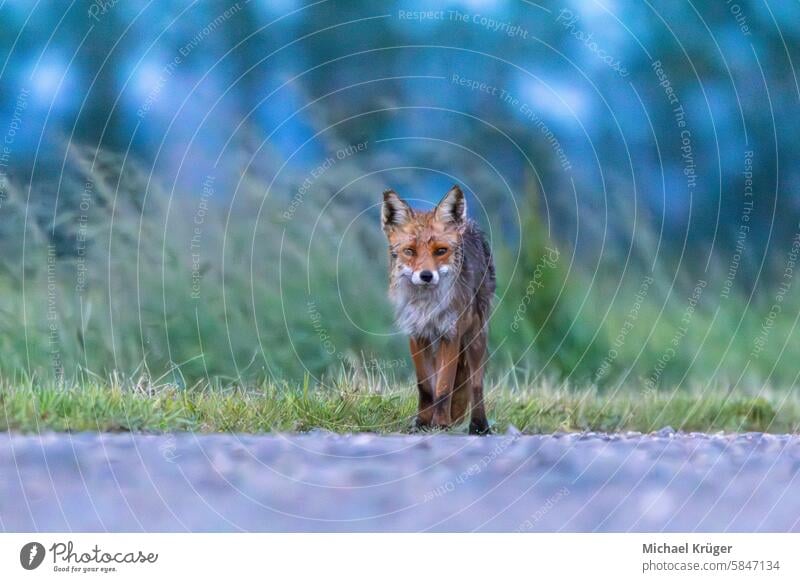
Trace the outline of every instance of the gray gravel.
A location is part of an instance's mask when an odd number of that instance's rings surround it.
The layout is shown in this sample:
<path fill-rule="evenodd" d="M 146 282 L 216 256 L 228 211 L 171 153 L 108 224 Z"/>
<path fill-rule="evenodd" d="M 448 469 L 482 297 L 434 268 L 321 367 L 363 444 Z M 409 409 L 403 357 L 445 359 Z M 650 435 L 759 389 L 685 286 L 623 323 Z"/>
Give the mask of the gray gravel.
<path fill-rule="evenodd" d="M 40 436 L 0 435 L 0 531 L 236 531 L 746 531 L 800 531 L 800 437 L 756 434 L 728 435 L 676 434 L 669 428 L 650 435 L 579 434 L 524 436 L 515 433 L 484 438 L 455 435 L 386 436 L 315 433 L 300 435 L 214 435 L 48 434 Z"/>

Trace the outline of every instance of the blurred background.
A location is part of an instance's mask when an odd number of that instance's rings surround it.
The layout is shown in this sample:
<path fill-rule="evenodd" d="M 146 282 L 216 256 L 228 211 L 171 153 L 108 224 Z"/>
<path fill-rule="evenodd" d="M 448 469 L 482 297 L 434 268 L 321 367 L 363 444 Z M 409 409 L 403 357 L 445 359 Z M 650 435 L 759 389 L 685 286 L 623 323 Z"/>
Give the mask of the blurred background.
<path fill-rule="evenodd" d="M 500 382 L 561 382 L 659 389 L 714 384 L 730 389 L 793 388 L 800 370 L 800 345 L 793 339 L 800 303 L 795 271 L 800 242 L 800 88 L 794 64 L 800 62 L 800 6 L 789 2 L 631 3 L 612 0 L 548 2 L 474 0 L 373 2 L 336 1 L 134 2 L 123 0 L 36 3 L 6 0 L 0 8 L 0 368 L 8 378 L 145 373 L 184 385 L 210 379 L 224 383 L 319 381 L 345 370 L 406 380 L 412 374 L 405 339 L 394 330 L 387 295 L 387 248 L 379 223 L 381 192 L 390 186 L 419 207 L 431 207 L 454 182 L 467 192 L 470 212 L 490 236 L 498 269 L 498 292 L 491 327 L 491 374 Z"/>

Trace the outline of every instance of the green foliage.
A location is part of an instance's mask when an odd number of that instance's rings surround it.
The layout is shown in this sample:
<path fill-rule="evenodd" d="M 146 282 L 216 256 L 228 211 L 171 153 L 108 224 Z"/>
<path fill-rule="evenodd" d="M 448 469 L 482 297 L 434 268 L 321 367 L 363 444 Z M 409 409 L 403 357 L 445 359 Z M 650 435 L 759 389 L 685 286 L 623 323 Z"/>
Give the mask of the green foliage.
<path fill-rule="evenodd" d="M 536 188 L 521 200 L 522 230 L 519 255 L 513 262 L 507 251 L 498 253 L 502 276 L 511 277 L 510 272 L 516 269 L 514 276 L 508 282 L 509 293 L 498 309 L 492 330 L 495 343 L 504 345 L 515 362 L 525 368 L 545 369 L 560 376 L 571 376 L 576 379 L 588 380 L 591 370 L 597 369 L 607 348 L 603 337 L 594 337 L 593 328 L 584 324 L 578 317 L 583 308 L 581 295 L 587 288 L 586 276 L 576 268 L 574 254 L 564 250 L 564 245 L 551 236 L 544 221 Z"/>
<path fill-rule="evenodd" d="M 641 229 L 622 245 L 606 240 L 606 225 L 593 225 L 603 238 L 577 249 L 549 234 L 537 189 L 532 186 L 520 205 L 523 229 L 518 254 L 513 254 L 507 246 L 496 249 L 502 298 L 492 322 L 492 342 L 511 358 L 495 358 L 503 364 L 511 360 L 512 370 L 521 369 L 577 384 L 609 388 L 627 382 L 641 383 L 648 391 L 700 383 L 729 382 L 736 390 L 774 385 L 786 390 L 793 387 L 800 371 L 800 344 L 792 340 L 800 311 L 800 285 L 771 288 L 764 283 L 747 296 L 734 286 L 732 292 L 725 292 L 726 272 L 721 261 L 692 279 L 679 263 L 652 260 L 658 253 L 652 232 Z M 623 222 L 637 224 L 622 208 L 615 210 Z M 784 267 L 791 276 L 794 258 L 787 254 Z M 598 261 L 589 269 L 589 259 Z"/>
<path fill-rule="evenodd" d="M 392 309 L 386 297 L 386 243 L 379 227 L 377 204 L 384 185 L 371 177 L 361 179 L 357 195 L 338 196 L 342 184 L 355 179 L 344 166 L 331 168 L 314 182 L 314 189 L 297 198 L 297 175 L 272 185 L 246 171 L 233 201 L 216 191 L 213 176 L 209 194 L 170 197 L 134 163 L 100 155 L 98 164 L 90 164 L 93 153 L 75 149 L 71 155 L 82 175 L 64 197 L 56 230 L 60 244 L 54 245 L 50 221 L 28 221 L 25 252 L 8 252 L 0 262 L 0 375 L 9 378 L 24 373 L 47 381 L 56 377 L 79 380 L 90 374 L 148 375 L 186 388 L 200 381 L 209 384 L 297 383 L 306 376 L 318 382 L 347 370 L 406 381 L 413 375 L 405 339 L 392 328 Z M 641 228 L 620 246 L 599 240 L 575 249 L 555 232 L 534 188 L 520 197 L 522 233 L 518 241 L 494 223 L 492 244 L 498 271 L 498 294 L 491 323 L 491 372 L 499 377 L 520 371 L 530 374 L 535 385 L 543 376 L 610 391 L 622 381 L 652 390 L 728 381 L 732 390 L 793 387 L 799 369 L 800 343 L 792 341 L 800 304 L 800 286 L 790 284 L 779 300 L 776 289 L 760 288 L 750 296 L 736 289 L 722 296 L 723 266 L 691 279 L 681 266 L 652 260 L 658 253 L 654 234 Z M 17 188 L 10 182 L 7 212 L 13 226 L 26 221 Z M 637 223 L 621 209 L 614 209 L 619 221 Z M 584 228 L 604 233 L 604 227 L 584 220 Z M 766 423 L 771 412 L 762 409 L 758 414 Z M 780 312 L 769 316 L 779 302 Z"/>

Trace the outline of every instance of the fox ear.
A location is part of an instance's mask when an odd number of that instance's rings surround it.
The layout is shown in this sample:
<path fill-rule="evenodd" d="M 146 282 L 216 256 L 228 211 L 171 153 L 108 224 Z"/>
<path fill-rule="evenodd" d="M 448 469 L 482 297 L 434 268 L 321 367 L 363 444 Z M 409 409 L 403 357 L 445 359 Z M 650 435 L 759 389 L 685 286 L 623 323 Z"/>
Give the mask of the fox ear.
<path fill-rule="evenodd" d="M 447 193 L 439 203 L 435 210 L 435 218 L 440 221 L 458 226 L 463 225 L 467 219 L 466 201 L 463 193 L 458 185 L 454 185 Z"/>
<path fill-rule="evenodd" d="M 392 229 L 406 224 L 413 217 L 413 211 L 409 205 L 403 200 L 392 190 L 386 190 L 383 194 L 382 217 L 382 228 L 387 233 Z"/>

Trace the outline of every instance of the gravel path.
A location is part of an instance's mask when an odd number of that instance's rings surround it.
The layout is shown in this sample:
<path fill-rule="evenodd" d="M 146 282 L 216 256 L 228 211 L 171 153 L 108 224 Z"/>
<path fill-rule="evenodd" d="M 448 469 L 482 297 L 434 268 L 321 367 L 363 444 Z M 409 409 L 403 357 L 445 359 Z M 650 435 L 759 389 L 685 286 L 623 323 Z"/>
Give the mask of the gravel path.
<path fill-rule="evenodd" d="M 800 531 L 800 437 L 752 434 L 727 436 L 675 434 L 666 428 L 651 436 L 583 434 L 532 436 L 510 434 L 483 438 L 454 435 L 388 436 L 313 433 L 302 435 L 214 435 L 48 434 L 41 436 L 0 435 L 0 530 L 83 531 L 213 531 L 224 530 L 277 531 L 632 531 Z"/>

